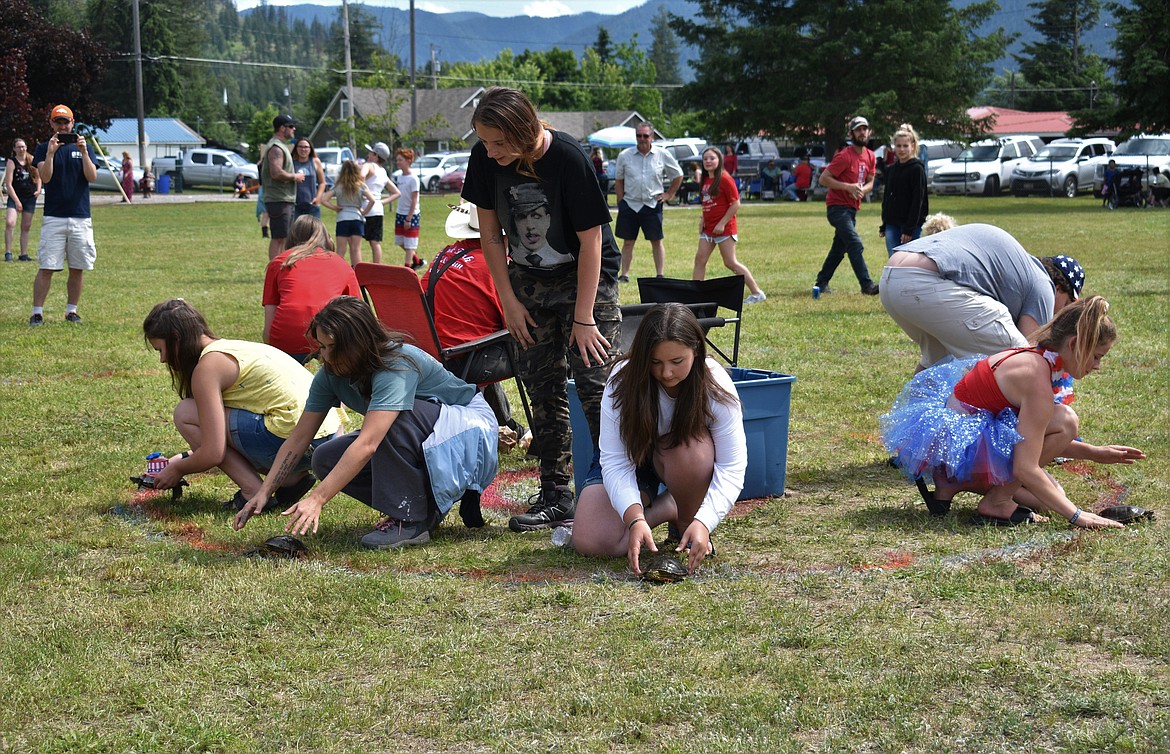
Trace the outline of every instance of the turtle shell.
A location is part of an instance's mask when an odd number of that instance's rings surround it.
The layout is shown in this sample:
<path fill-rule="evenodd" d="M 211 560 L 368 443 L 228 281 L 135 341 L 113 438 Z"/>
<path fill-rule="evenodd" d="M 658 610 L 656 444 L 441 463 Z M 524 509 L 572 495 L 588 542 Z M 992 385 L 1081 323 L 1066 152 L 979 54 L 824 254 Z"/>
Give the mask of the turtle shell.
<path fill-rule="evenodd" d="M 687 568 L 676 558 L 669 554 L 660 554 L 651 557 L 642 564 L 642 578 L 649 581 L 664 583 L 683 581 L 689 574 Z"/>
<path fill-rule="evenodd" d="M 259 547 L 246 551 L 244 555 L 250 557 L 299 559 L 306 557 L 308 553 L 308 548 L 302 541 L 295 537 L 284 535 L 280 535 L 267 540 Z"/>
<path fill-rule="evenodd" d="M 1125 524 L 1133 523 L 1141 521 L 1153 521 L 1156 517 L 1155 512 L 1137 506 L 1127 505 L 1116 505 L 1107 508 L 1099 512 L 1100 516 Z"/>

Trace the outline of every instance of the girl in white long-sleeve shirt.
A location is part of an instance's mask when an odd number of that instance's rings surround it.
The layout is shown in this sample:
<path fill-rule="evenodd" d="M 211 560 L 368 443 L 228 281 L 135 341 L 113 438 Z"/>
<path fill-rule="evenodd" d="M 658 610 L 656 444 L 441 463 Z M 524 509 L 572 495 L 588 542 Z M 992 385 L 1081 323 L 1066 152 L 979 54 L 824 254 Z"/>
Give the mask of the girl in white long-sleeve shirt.
<path fill-rule="evenodd" d="M 613 557 L 626 553 L 633 571 L 640 574 L 639 554 L 643 546 L 657 553 L 652 528 L 673 521 L 682 533 L 677 552 L 689 548 L 689 568 L 692 572 L 711 551 L 710 534 L 731 509 L 743 486 L 747 455 L 741 405 L 730 375 L 714 361 L 707 359 L 703 332 L 691 310 L 680 304 L 662 304 L 647 312 L 624 359 L 615 365 L 606 384 L 601 407 L 600 452 L 601 476 L 590 472 L 580 493 L 572 538 L 573 547 L 583 554 Z M 667 489 L 658 495 L 660 483 Z"/>

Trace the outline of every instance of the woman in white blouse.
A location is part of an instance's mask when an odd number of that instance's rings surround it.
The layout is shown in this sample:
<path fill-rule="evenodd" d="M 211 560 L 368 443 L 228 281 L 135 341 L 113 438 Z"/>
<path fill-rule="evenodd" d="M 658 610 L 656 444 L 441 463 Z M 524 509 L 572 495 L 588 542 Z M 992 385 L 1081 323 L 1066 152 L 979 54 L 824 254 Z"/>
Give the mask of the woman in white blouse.
<path fill-rule="evenodd" d="M 692 573 L 712 549 L 709 535 L 730 510 L 742 489 L 747 461 L 747 449 L 740 402 L 730 374 L 707 356 L 703 332 L 691 310 L 680 304 L 662 304 L 647 312 L 625 357 L 615 365 L 606 385 L 601 406 L 600 471 L 592 468 L 582 486 L 573 528 L 572 545 L 581 554 L 614 557 L 626 553 L 633 572 L 640 573 L 639 555 L 643 546 L 656 553 L 652 529 L 663 523 L 674 523 L 681 535 L 675 551 L 689 550 L 689 569 Z"/>

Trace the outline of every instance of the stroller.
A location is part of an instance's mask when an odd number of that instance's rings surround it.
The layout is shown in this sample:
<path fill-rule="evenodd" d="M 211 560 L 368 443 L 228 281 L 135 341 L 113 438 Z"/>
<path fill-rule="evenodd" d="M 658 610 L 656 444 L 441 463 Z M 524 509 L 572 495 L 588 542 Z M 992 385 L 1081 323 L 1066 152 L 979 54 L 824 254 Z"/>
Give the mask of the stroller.
<path fill-rule="evenodd" d="M 1109 188 L 1108 203 L 1109 209 L 1116 209 L 1117 207 L 1132 206 L 1140 208 L 1144 206 L 1143 187 L 1142 180 L 1144 171 L 1139 167 L 1120 169 Z"/>

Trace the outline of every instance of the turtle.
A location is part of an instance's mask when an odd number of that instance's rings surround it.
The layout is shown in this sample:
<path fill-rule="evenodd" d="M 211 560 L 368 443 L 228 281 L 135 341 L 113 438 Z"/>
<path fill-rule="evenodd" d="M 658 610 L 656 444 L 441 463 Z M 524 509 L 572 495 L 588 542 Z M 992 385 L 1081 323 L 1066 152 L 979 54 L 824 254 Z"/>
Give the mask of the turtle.
<path fill-rule="evenodd" d="M 299 559 L 307 557 L 308 547 L 298 538 L 286 535 L 271 537 L 258 547 L 246 551 L 244 555 L 248 557 Z"/>
<path fill-rule="evenodd" d="M 1157 517 L 1154 511 L 1131 505 L 1115 505 L 1100 511 L 1098 515 L 1125 524 L 1130 524 L 1145 521 L 1152 521 Z"/>
<path fill-rule="evenodd" d="M 148 473 L 141 476 L 129 476 L 130 480 L 138 486 L 139 490 L 155 489 L 155 477 Z M 171 488 L 172 500 L 177 501 L 182 497 L 182 487 L 189 486 L 189 482 L 184 478 L 181 478 L 177 484 Z"/>
<path fill-rule="evenodd" d="M 669 583 L 683 581 L 689 574 L 687 568 L 676 558 L 670 554 L 663 553 L 651 556 L 642 565 L 642 576 L 644 580 L 661 583 Z"/>

